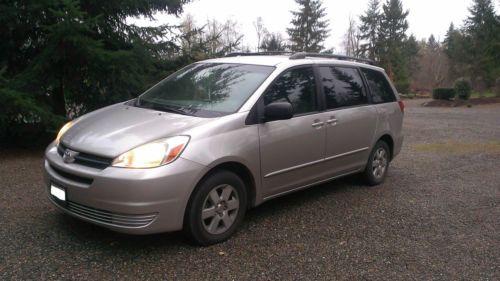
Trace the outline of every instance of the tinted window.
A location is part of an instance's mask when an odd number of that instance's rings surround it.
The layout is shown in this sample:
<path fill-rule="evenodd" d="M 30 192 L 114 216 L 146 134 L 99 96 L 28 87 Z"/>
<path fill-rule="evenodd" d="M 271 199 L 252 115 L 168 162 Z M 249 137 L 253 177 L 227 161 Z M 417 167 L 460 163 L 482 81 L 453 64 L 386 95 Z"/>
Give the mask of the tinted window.
<path fill-rule="evenodd" d="M 320 67 L 320 71 L 323 85 L 326 105 L 327 109 L 358 105 L 367 103 L 366 95 L 363 92 L 363 83 L 361 78 L 357 69 L 344 67 Z"/>
<path fill-rule="evenodd" d="M 136 103 L 137 106 L 201 116 L 218 116 L 235 112 L 274 70 L 275 67 L 239 64 L 215 63 L 197 63 L 189 66 L 175 73 L 163 80 L 140 96 Z"/>
<path fill-rule="evenodd" d="M 307 67 L 303 68 L 298 68 L 287 71 L 278 78 L 269 88 L 264 96 L 264 101 L 265 105 L 275 102 L 289 102 L 293 106 L 295 115 L 311 112 L 317 110 L 315 81 L 314 78 L 314 73 L 312 67 Z"/>
<path fill-rule="evenodd" d="M 392 102 L 396 100 L 395 96 L 391 87 L 385 76 L 381 72 L 369 69 L 361 69 L 367 80 L 369 88 L 370 86 L 370 91 L 373 103 L 379 103 Z"/>

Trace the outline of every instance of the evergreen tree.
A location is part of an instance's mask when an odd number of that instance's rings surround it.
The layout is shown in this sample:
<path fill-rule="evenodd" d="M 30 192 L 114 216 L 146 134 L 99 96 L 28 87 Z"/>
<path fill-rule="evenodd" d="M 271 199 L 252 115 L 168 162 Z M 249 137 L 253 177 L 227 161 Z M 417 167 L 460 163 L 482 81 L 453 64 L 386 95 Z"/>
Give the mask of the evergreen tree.
<path fill-rule="evenodd" d="M 466 40 L 462 32 L 458 29 L 456 29 L 453 23 L 451 23 L 447 32 L 444 39 L 443 44 L 444 51 L 447 56 L 449 60 L 449 75 L 451 80 L 454 80 L 464 75 L 467 71 L 466 65 L 470 62 L 469 55 L 468 51 L 470 42 Z"/>
<path fill-rule="evenodd" d="M 364 15 L 360 15 L 360 21 L 361 23 L 359 28 L 361 35 L 360 39 L 364 42 L 360 45 L 361 51 L 361 55 L 372 60 L 378 60 L 378 55 L 377 48 L 380 25 L 381 16 L 380 11 L 380 0 L 370 0 L 368 7 Z"/>
<path fill-rule="evenodd" d="M 12 128 L 29 124 L 39 127 L 48 126 L 57 126 L 54 122 L 81 114 L 101 106 L 136 96 L 155 80 L 170 70 L 162 61 L 178 48 L 174 43 L 170 31 L 172 27 L 165 25 L 157 27 L 140 27 L 127 23 L 127 18 L 142 16 L 150 17 L 157 12 L 180 14 L 184 0 L 146 0 L 110 1 L 67 0 L 11 0 L 0 4 L 1 15 L 0 20 L 0 138 L 13 135 Z"/>
<path fill-rule="evenodd" d="M 419 52 L 420 48 L 415 36 L 413 34 L 404 42 L 403 49 L 404 58 L 408 72 L 409 77 L 407 78 L 412 78 L 418 70 L 418 64 Z M 433 40 L 432 45 L 436 50 L 439 49 L 439 43 L 435 40 L 433 35 L 431 35 L 430 40 Z"/>
<path fill-rule="evenodd" d="M 427 41 L 426 46 L 428 48 L 432 51 L 436 51 L 440 46 L 439 42 L 436 40 L 433 34 L 431 34 Z"/>
<path fill-rule="evenodd" d="M 406 33 L 408 26 L 407 17 L 410 11 L 404 11 L 400 0 L 388 0 L 383 6 L 383 12 L 381 17 L 381 21 L 379 33 L 378 45 L 380 65 L 384 67 L 388 74 L 396 84 L 401 83 L 408 84 L 410 73 L 408 57 L 405 48 L 407 48 L 406 43 L 408 39 Z"/>
<path fill-rule="evenodd" d="M 295 0 L 300 6 L 299 11 L 292 11 L 293 17 L 292 22 L 291 20 L 292 27 L 287 29 L 287 32 L 290 38 L 292 51 L 319 52 L 324 48 L 323 43 L 329 33 L 328 27 L 330 22 L 325 18 L 326 14 L 325 9 L 322 5 L 321 0 Z"/>
<path fill-rule="evenodd" d="M 473 5 L 469 9 L 470 15 L 465 22 L 465 32 L 470 42 L 469 57 L 470 55 L 470 72 L 473 77 L 481 77 L 488 85 L 492 85 L 495 80 L 500 74 L 500 23 L 499 18 L 496 14 L 491 0 L 473 0 Z"/>

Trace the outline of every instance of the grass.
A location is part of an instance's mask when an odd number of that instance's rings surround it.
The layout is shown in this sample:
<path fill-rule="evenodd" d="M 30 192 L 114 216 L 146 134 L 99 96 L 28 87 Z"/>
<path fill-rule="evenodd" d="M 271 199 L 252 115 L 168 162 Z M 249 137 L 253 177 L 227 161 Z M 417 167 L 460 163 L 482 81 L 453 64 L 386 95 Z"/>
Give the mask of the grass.
<path fill-rule="evenodd" d="M 482 143 L 469 143 L 449 141 L 445 143 L 438 143 L 418 144 L 414 146 L 417 151 L 424 152 L 435 153 L 433 152 L 443 153 L 458 154 L 481 153 L 500 154 L 500 142 Z"/>
<path fill-rule="evenodd" d="M 471 98 L 479 98 L 490 97 L 494 97 L 496 96 L 494 92 L 492 91 L 488 91 L 480 93 L 478 92 L 473 92 L 471 96 Z"/>

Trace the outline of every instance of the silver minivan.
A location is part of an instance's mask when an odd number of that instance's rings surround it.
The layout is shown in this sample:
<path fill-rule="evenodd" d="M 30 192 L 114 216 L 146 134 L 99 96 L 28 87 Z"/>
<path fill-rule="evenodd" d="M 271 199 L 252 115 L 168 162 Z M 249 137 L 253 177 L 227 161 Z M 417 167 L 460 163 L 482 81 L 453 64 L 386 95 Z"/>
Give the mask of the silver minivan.
<path fill-rule="evenodd" d="M 203 246 L 227 240 L 242 222 L 247 209 L 279 196 L 350 174 L 360 173 L 369 185 L 381 184 L 386 177 L 390 161 L 399 153 L 403 142 L 402 127 L 404 106 L 383 69 L 353 58 L 343 56 L 298 53 L 291 55 L 239 54 L 194 63 L 169 76 L 135 99 L 106 107 L 80 117 L 66 124 L 46 150 L 45 181 L 50 201 L 69 215 L 116 231 L 134 234 L 144 234 L 182 230 L 195 242 Z"/>

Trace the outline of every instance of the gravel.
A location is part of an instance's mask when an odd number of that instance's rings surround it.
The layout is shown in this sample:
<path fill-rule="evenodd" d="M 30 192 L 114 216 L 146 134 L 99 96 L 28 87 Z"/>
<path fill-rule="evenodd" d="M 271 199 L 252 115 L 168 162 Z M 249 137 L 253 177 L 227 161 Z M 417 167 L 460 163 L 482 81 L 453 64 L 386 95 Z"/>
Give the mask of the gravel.
<path fill-rule="evenodd" d="M 427 108 L 419 106 L 423 101 L 410 100 L 405 119 L 405 143 L 401 154 L 393 161 L 385 184 L 374 187 L 365 187 L 357 177 L 351 176 L 268 202 L 250 211 L 240 231 L 227 242 L 209 247 L 195 247 L 186 243 L 181 234 L 175 233 L 144 236 L 123 235 L 65 216 L 48 203 L 42 181 L 43 151 L 0 151 L 0 280 L 51 280 L 58 279 L 87 280 L 167 280 L 391 280 L 500 280 L 500 106 L 494 105 L 466 108 Z"/>

